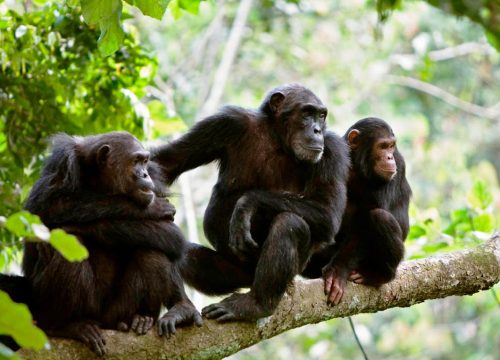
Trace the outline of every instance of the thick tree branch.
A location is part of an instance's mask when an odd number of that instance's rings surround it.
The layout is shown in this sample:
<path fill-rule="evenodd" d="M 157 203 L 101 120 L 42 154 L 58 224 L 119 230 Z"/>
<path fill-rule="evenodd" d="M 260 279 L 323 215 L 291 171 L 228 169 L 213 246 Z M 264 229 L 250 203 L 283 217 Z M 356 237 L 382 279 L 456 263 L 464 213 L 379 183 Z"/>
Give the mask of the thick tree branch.
<path fill-rule="evenodd" d="M 152 333 L 139 337 L 132 334 L 123 334 L 113 331 L 106 331 L 107 346 L 109 351 L 108 359 L 149 359 L 153 358 L 166 359 L 219 359 L 290 329 L 339 317 L 343 317 L 359 313 L 375 312 L 394 307 L 407 307 L 430 299 L 441 298 L 453 295 L 468 295 L 491 287 L 500 280 L 500 233 L 497 233 L 485 244 L 473 249 L 454 252 L 419 260 L 404 262 L 399 269 L 397 278 L 379 289 L 353 284 L 349 284 L 341 304 L 334 307 L 327 306 L 321 280 L 297 280 L 293 287 L 283 299 L 274 315 L 255 323 L 237 323 L 219 324 L 213 321 L 205 321 L 204 327 L 181 329 L 172 339 L 163 339 Z M 73 341 L 57 339 L 51 339 L 52 351 L 32 352 L 22 351 L 22 359 L 88 359 L 97 358 L 83 345 Z"/>

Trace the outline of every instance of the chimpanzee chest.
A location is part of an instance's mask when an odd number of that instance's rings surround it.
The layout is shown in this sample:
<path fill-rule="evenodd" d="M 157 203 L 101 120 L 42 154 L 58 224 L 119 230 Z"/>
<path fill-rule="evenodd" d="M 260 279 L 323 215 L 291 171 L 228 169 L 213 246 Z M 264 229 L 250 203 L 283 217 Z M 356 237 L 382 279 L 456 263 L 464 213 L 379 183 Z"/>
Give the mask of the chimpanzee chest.
<path fill-rule="evenodd" d="M 225 160 L 222 164 L 220 178 L 228 190 L 247 189 L 259 189 L 279 192 L 302 193 L 305 185 L 304 176 L 299 163 L 295 158 L 293 153 L 287 152 L 268 134 L 269 130 L 265 131 L 262 129 L 253 129 L 254 133 L 250 132 L 238 144 L 228 149 Z"/>

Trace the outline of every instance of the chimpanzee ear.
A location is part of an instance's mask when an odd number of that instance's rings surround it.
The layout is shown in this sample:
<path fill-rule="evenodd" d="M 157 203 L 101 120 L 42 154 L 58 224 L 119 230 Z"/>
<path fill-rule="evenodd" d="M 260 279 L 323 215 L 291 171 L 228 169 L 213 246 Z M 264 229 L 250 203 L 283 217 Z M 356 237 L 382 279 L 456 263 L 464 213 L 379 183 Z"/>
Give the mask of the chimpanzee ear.
<path fill-rule="evenodd" d="M 278 92 L 273 93 L 270 98 L 269 103 L 270 108 L 273 113 L 274 114 L 278 113 L 285 98 L 285 96 L 282 92 L 276 91 Z"/>
<path fill-rule="evenodd" d="M 348 139 L 348 143 L 351 148 L 357 148 L 359 144 L 359 137 L 360 131 L 356 129 L 354 129 L 349 132 L 347 137 Z"/>
<path fill-rule="evenodd" d="M 81 140 L 79 137 L 75 137 L 61 133 L 51 137 L 52 147 L 52 153 L 47 159 L 44 166 L 44 175 L 48 178 L 50 186 L 51 186 L 68 191 L 76 191 L 80 189 L 81 185 L 81 178 L 79 148 Z"/>
<path fill-rule="evenodd" d="M 110 146 L 106 144 L 104 145 L 103 145 L 98 149 L 97 156 L 97 161 L 99 165 L 105 164 L 108 158 L 108 156 L 110 152 Z"/>

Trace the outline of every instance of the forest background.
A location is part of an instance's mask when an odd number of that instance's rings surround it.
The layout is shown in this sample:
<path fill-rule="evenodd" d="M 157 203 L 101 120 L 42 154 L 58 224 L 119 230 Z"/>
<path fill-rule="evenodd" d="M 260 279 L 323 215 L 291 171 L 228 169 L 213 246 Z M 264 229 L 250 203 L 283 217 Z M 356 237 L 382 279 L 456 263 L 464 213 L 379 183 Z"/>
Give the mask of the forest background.
<path fill-rule="evenodd" d="M 23 237 L 49 241 L 73 260 L 85 258 L 85 253 L 71 237 L 45 229 L 36 218 L 20 211 L 46 154 L 47 136 L 59 131 L 82 135 L 118 130 L 129 130 L 146 143 L 163 142 L 187 129 L 197 120 L 215 111 L 223 103 L 256 108 L 267 90 L 282 83 L 299 82 L 313 89 L 329 108 L 328 127 L 341 135 L 354 121 L 367 116 L 382 117 L 392 125 L 408 165 L 408 177 L 414 192 L 410 213 L 412 224 L 405 257 L 411 259 L 481 244 L 500 225 L 500 52 L 500 5 L 496 0 L 471 2 L 451 1 L 246 0 L 242 1 L 109 1 L 105 7 L 98 1 L 0 1 L 0 272 L 18 271 Z M 499 352 L 500 305 L 497 287 L 471 296 L 430 301 L 408 308 L 354 316 L 355 329 L 371 359 L 494 359 Z M 303 359 L 355 359 L 361 356 L 346 319 L 337 319 L 293 330 L 234 355 L 234 359 L 286 358 Z M 185 174 L 174 188 L 174 201 L 178 209 L 176 220 L 183 228 L 189 240 L 206 244 L 200 222 L 217 173 L 214 165 Z M 0 293 L 0 333 L 18 332 L 28 346 L 42 346 L 47 339 L 31 325 L 24 309 L 16 307 Z M 198 307 L 215 300 L 191 293 Z M 0 358 L 13 355 L 0 344 Z M 444 11 L 430 5 L 450 4 Z M 126 3 L 135 3 L 142 11 Z"/>

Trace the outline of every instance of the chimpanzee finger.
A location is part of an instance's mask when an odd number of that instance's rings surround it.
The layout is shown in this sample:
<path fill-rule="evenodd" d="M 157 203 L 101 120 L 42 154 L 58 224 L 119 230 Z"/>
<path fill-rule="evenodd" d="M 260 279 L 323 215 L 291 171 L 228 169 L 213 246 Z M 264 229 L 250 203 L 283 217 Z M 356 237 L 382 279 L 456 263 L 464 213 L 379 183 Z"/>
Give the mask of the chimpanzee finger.
<path fill-rule="evenodd" d="M 139 320 L 140 320 L 138 316 L 136 314 L 133 318 L 130 328 L 132 331 L 136 332 L 136 330 L 139 324 Z"/>
<path fill-rule="evenodd" d="M 150 330 L 153 327 L 154 323 L 154 318 L 152 317 L 148 317 L 147 327 L 146 332 Z"/>
<path fill-rule="evenodd" d="M 222 307 L 217 307 L 219 308 L 214 308 L 213 310 L 209 310 L 211 311 L 205 313 L 204 316 L 210 319 L 216 319 L 226 314 L 227 313 L 226 309 Z"/>
<path fill-rule="evenodd" d="M 170 335 L 168 332 L 167 322 L 165 319 L 161 319 L 158 323 L 158 332 L 159 336 L 163 336 L 165 335 L 168 339 Z"/>
<path fill-rule="evenodd" d="M 176 333 L 175 321 L 173 319 L 171 322 L 170 320 L 168 324 L 169 332 L 171 335 L 175 335 Z"/>
<path fill-rule="evenodd" d="M 235 317 L 233 313 L 226 313 L 225 315 L 221 316 L 216 319 L 219 322 L 227 322 L 235 319 Z"/>
<path fill-rule="evenodd" d="M 193 316 L 193 320 L 196 326 L 201 327 L 203 324 L 203 320 L 201 315 L 197 312 L 195 312 L 195 314 Z"/>
<path fill-rule="evenodd" d="M 330 294 L 331 290 L 332 290 L 333 276 L 331 275 L 327 275 L 324 279 L 324 294 L 326 295 Z"/>

